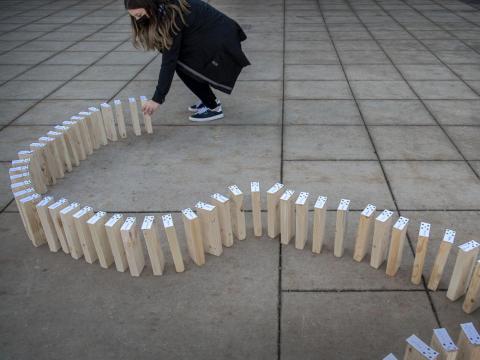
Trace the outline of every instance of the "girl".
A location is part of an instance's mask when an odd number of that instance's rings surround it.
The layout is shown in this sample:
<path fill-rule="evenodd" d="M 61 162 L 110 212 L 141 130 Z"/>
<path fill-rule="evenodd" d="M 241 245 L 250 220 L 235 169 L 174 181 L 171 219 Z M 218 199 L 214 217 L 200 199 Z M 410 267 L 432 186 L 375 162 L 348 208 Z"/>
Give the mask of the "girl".
<path fill-rule="evenodd" d="M 224 117 L 220 102 L 213 93 L 212 87 L 228 94 L 232 91 L 237 78 L 243 67 L 250 64 L 242 50 L 240 42 L 246 40 L 246 35 L 236 22 L 201 0 L 125 0 L 125 6 L 131 18 L 133 33 L 133 42 L 135 47 L 141 47 L 146 50 L 159 50 L 162 54 L 162 63 L 156 89 L 152 98 L 141 108 L 144 113 L 150 115 L 163 103 L 170 88 L 175 71 L 188 88 L 199 98 L 198 102 L 188 108 L 194 113 L 189 119 L 193 121 L 210 121 Z"/>

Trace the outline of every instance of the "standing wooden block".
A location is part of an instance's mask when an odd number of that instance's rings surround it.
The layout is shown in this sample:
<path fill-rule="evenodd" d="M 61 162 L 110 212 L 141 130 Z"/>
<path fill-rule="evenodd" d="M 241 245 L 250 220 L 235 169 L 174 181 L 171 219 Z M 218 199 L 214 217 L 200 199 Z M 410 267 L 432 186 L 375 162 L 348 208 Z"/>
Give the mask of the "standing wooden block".
<path fill-rule="evenodd" d="M 469 314 L 476 310 L 480 305 L 480 260 L 478 260 L 474 269 L 463 304 L 463 309 L 465 313 Z"/>
<path fill-rule="evenodd" d="M 458 349 L 458 354 L 456 360 L 476 360 L 480 359 L 480 335 L 472 322 L 468 323 L 460 324 L 461 330 L 457 342 Z"/>
<path fill-rule="evenodd" d="M 27 166 L 23 166 L 13 167 L 9 168 L 9 175 L 11 176 L 25 173 L 29 172 L 29 168 L 28 165 Z"/>
<path fill-rule="evenodd" d="M 116 99 L 115 101 L 114 99 L 115 116 L 117 121 L 118 130 L 120 138 L 127 138 L 126 126 L 125 121 L 122 104 L 120 100 Z"/>
<path fill-rule="evenodd" d="M 390 236 L 390 232 L 392 227 L 393 217 L 393 212 L 388 210 L 384 210 L 376 219 L 374 225 L 373 245 L 372 246 L 370 265 L 376 269 L 380 267 L 384 261 L 386 256 L 386 252 L 388 248 L 388 240 Z"/>
<path fill-rule="evenodd" d="M 32 181 L 30 180 L 25 180 L 25 181 L 13 183 L 10 186 L 12 193 L 20 191 L 33 187 Z"/>
<path fill-rule="evenodd" d="M 284 192 L 285 188 L 283 184 L 275 183 L 267 192 L 267 232 L 268 236 L 272 239 L 276 237 L 280 234 L 280 198 Z"/>
<path fill-rule="evenodd" d="M 30 156 L 29 156 L 25 158 L 21 158 L 19 155 L 19 159 L 12 160 L 10 166 L 12 168 L 23 166 L 29 166 L 30 162 Z M 30 153 L 31 155 L 31 151 L 29 151 Z"/>
<path fill-rule="evenodd" d="M 73 130 L 72 128 L 66 126 L 60 125 L 54 127 L 55 131 L 57 132 L 61 132 L 64 136 L 65 143 L 68 150 L 69 157 L 73 166 L 79 166 L 79 155 L 78 153 L 74 135 Z"/>
<path fill-rule="evenodd" d="M 28 226 L 26 221 L 25 216 L 22 211 L 22 207 L 20 203 L 20 200 L 36 193 L 34 188 L 30 186 L 30 188 L 15 192 L 13 192 L 14 199 L 16 203 L 22 222 L 26 231 L 28 236 Z"/>
<path fill-rule="evenodd" d="M 142 112 L 144 123 L 145 129 L 148 134 L 152 134 L 153 132 L 152 120 L 150 115 L 145 114 Z M 143 105 L 149 100 L 144 96 L 140 96 L 140 98 L 142 109 L 143 107 Z"/>
<path fill-rule="evenodd" d="M 63 252 L 69 254 L 70 252 L 65 232 L 62 221 L 60 215 L 60 211 L 67 207 L 69 204 L 67 199 L 63 198 L 47 207 L 49 211 L 55 230 L 56 234 Z"/>
<path fill-rule="evenodd" d="M 116 130 L 114 118 L 113 111 L 110 105 L 106 103 L 103 103 L 100 105 L 104 124 L 106 133 L 107 139 L 111 141 L 117 141 L 118 139 L 117 131 Z"/>
<path fill-rule="evenodd" d="M 258 237 L 262 236 L 262 228 L 261 209 L 261 205 L 260 186 L 259 182 L 251 182 L 251 195 L 252 215 L 253 219 L 254 235 Z"/>
<path fill-rule="evenodd" d="M 408 224 L 410 220 L 404 217 L 400 217 L 394 225 L 392 230 L 386 270 L 386 274 L 390 276 L 395 276 L 399 269 L 402 261 L 403 254 L 407 232 Z"/>
<path fill-rule="evenodd" d="M 232 203 L 231 202 L 232 220 L 233 232 L 238 240 L 244 240 L 246 237 L 246 227 L 245 214 L 243 208 L 244 196 L 243 192 L 239 189 L 237 185 L 230 185 L 228 189 Z"/>
<path fill-rule="evenodd" d="M 49 167 L 51 168 L 56 178 L 64 178 L 64 165 L 61 158 L 58 148 L 56 145 L 56 139 L 51 137 L 45 137 L 47 136 L 38 138 L 38 142 L 45 144 L 46 156 L 47 159 L 50 163 Z"/>
<path fill-rule="evenodd" d="M 90 139 L 91 145 L 93 150 L 99 149 L 100 145 L 100 139 L 99 139 L 95 128 L 95 124 L 91 112 L 87 111 L 88 112 L 80 112 L 79 115 L 81 117 L 85 120 L 82 121 L 84 122 Z"/>
<path fill-rule="evenodd" d="M 286 190 L 280 198 L 280 242 L 285 245 L 288 245 L 291 239 L 295 233 L 295 210 L 293 205 L 294 199 L 294 195 L 295 191 L 291 190 Z"/>
<path fill-rule="evenodd" d="M 187 243 L 189 254 L 194 263 L 199 266 L 205 264 L 205 259 L 203 243 L 202 236 L 202 231 L 199 218 L 193 211 L 193 210 L 189 208 L 182 210 L 182 217 L 184 225 Z"/>
<path fill-rule="evenodd" d="M 466 293 L 467 289 L 480 248 L 480 244 L 473 240 L 470 241 L 459 246 L 456 260 L 453 272 L 451 276 L 446 297 L 452 301 L 454 301 L 458 299 Z"/>
<path fill-rule="evenodd" d="M 83 255 L 83 251 L 78 234 L 76 230 L 73 216 L 79 209 L 80 205 L 77 203 L 72 203 L 60 211 L 60 216 L 70 252 L 71 256 L 76 260 L 80 259 Z"/>
<path fill-rule="evenodd" d="M 79 160 L 85 160 L 87 155 L 83 139 L 82 138 L 82 134 L 80 129 L 80 125 L 77 121 L 73 121 L 69 120 L 71 121 L 66 121 L 62 122 L 62 126 L 66 126 L 73 130 L 71 130 L 72 136 L 77 152 Z"/>
<path fill-rule="evenodd" d="M 130 272 L 131 276 L 138 277 L 141 273 L 145 265 L 145 260 L 143 246 L 140 240 L 140 235 L 138 227 L 136 223 L 135 217 L 128 217 L 125 221 L 120 230 Z"/>
<path fill-rule="evenodd" d="M 108 238 L 106 231 L 105 224 L 107 220 L 107 216 L 106 212 L 100 211 L 93 216 L 88 219 L 87 223 L 98 258 L 100 266 L 105 269 L 110 267 L 114 260 L 111 248 L 109 243 Z"/>
<path fill-rule="evenodd" d="M 20 174 L 10 175 L 10 183 L 13 184 L 14 184 L 22 182 L 29 181 L 32 185 L 33 186 L 31 179 L 31 177 L 29 172 L 25 172 Z"/>
<path fill-rule="evenodd" d="M 46 184 L 43 174 L 40 167 L 39 161 L 35 155 L 33 151 L 20 151 L 18 154 L 20 160 L 12 160 L 12 167 L 24 166 L 28 166 L 28 171 L 30 174 L 32 183 L 37 193 L 41 194 L 45 194 L 48 190 Z M 22 153 L 27 153 L 23 156 Z"/>
<path fill-rule="evenodd" d="M 88 206 L 84 207 L 73 215 L 74 223 L 82 249 L 86 263 L 93 264 L 98 258 L 93 241 L 87 222 L 93 215 L 94 213 L 92 208 Z"/>
<path fill-rule="evenodd" d="M 439 359 L 439 353 L 430 347 L 415 335 L 411 335 L 407 340 L 407 346 L 404 355 L 404 360 L 430 360 Z"/>
<path fill-rule="evenodd" d="M 139 118 L 138 111 L 137 103 L 135 98 L 129 98 L 129 104 L 133 129 L 136 136 L 140 136 L 141 135 L 141 131 Z"/>
<path fill-rule="evenodd" d="M 38 214 L 36 209 L 36 205 L 43 199 L 40 195 L 35 193 L 31 195 L 24 198 L 20 199 L 19 204 L 25 220 L 27 234 L 35 247 L 43 245 L 46 241 L 46 237 Z"/>
<path fill-rule="evenodd" d="M 49 196 L 44 198 L 36 205 L 36 209 L 42 226 L 45 234 L 47 243 L 51 252 L 57 252 L 61 247 L 50 213 L 48 207 L 48 206 L 53 204 L 53 197 Z"/>
<path fill-rule="evenodd" d="M 147 248 L 147 250 L 152 268 L 153 274 L 158 276 L 163 274 L 165 265 L 165 261 L 163 252 L 161 248 L 160 241 L 160 236 L 158 226 L 155 220 L 155 216 L 145 216 L 141 229 L 143 233 Z"/>
<path fill-rule="evenodd" d="M 80 132 L 80 136 L 85 150 L 86 155 L 91 155 L 93 152 L 93 145 L 85 118 L 81 116 L 73 116 L 69 119 L 72 121 L 76 121 L 78 123 L 78 127 Z"/>
<path fill-rule="evenodd" d="M 126 271 L 128 268 L 128 264 L 124 247 L 120 231 L 121 227 L 123 223 L 123 214 L 115 214 L 105 223 L 105 227 L 108 239 L 113 256 L 117 271 L 122 272 Z"/>
<path fill-rule="evenodd" d="M 47 148 L 45 144 L 41 143 L 31 143 L 29 148 L 33 151 L 33 155 L 36 161 L 40 164 L 40 168 L 42 172 L 44 178 L 47 185 L 51 185 L 56 184 L 55 170 L 54 165 L 55 165 L 53 156 Z"/>
<path fill-rule="evenodd" d="M 411 282 L 416 285 L 420 284 L 422 279 L 423 269 L 427 252 L 428 244 L 430 233 L 430 229 L 431 225 L 427 223 L 421 222 L 419 232 L 415 254 L 415 258 L 411 278 Z"/>
<path fill-rule="evenodd" d="M 94 107 L 87 108 L 91 114 L 94 125 L 95 132 L 95 136 L 99 141 L 100 144 L 104 146 L 108 144 L 107 136 L 105 127 L 101 111 L 98 108 Z"/>
<path fill-rule="evenodd" d="M 173 259 L 176 271 L 177 272 L 182 272 L 185 270 L 184 263 L 181 251 L 173 221 L 171 214 L 167 214 L 162 217 L 163 224 L 167 239 Z"/>
<path fill-rule="evenodd" d="M 220 230 L 222 241 L 223 246 L 227 247 L 231 247 L 233 244 L 233 234 L 231 214 L 230 207 L 230 202 L 229 198 L 218 193 L 211 195 L 212 204 L 216 206 L 218 213 L 220 226 Z"/>
<path fill-rule="evenodd" d="M 374 219 L 374 215 L 376 208 L 373 204 L 368 204 L 361 213 L 357 230 L 353 259 L 356 261 L 361 262 L 365 256 L 372 237 Z"/>
<path fill-rule="evenodd" d="M 67 144 L 65 139 L 65 135 L 63 132 L 55 131 L 48 131 L 47 136 L 55 139 L 55 144 L 59 156 L 59 160 L 57 160 L 63 167 L 64 171 L 72 172 L 72 163 L 69 152 Z"/>
<path fill-rule="evenodd" d="M 428 284 L 428 290 L 436 291 L 442 278 L 445 266 L 455 238 L 455 231 L 447 229 L 444 234 L 444 236 L 437 253 Z"/>
<path fill-rule="evenodd" d="M 350 200 L 346 199 L 341 199 L 337 209 L 336 224 L 335 236 L 334 247 L 334 256 L 338 257 L 342 257 L 344 252 L 344 245 L 347 227 L 348 213 L 349 208 L 350 204 Z"/>
<path fill-rule="evenodd" d="M 446 360 L 455 360 L 457 356 L 458 349 L 454 342 L 453 342 L 446 329 L 443 328 L 433 329 L 433 334 L 430 346 L 432 348 L 439 353 L 439 359 Z"/>
<path fill-rule="evenodd" d="M 309 192 L 300 192 L 300 193 L 295 203 L 296 213 L 296 221 L 295 230 L 296 228 L 295 237 L 295 245 L 296 249 L 303 250 L 308 236 L 308 202 Z"/>
<path fill-rule="evenodd" d="M 313 223 L 312 251 L 313 252 L 318 254 L 321 253 L 322 246 L 323 246 L 325 230 L 326 214 L 326 208 L 327 196 L 319 196 L 316 201 L 314 206 Z"/>
<path fill-rule="evenodd" d="M 202 202 L 198 202 L 195 206 L 196 207 L 201 226 L 203 243 L 205 252 L 209 253 L 216 256 L 220 256 L 223 251 L 220 231 L 220 227 L 218 213 L 216 207 Z"/>

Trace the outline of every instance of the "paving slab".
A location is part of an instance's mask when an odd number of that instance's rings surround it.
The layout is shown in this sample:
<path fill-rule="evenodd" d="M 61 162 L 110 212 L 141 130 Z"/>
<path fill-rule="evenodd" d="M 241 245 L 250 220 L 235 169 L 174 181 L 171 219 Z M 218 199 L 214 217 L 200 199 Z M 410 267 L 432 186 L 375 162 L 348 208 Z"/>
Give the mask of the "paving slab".
<path fill-rule="evenodd" d="M 421 102 L 417 100 L 359 100 L 358 103 L 366 123 L 369 125 L 434 125 L 435 121 Z"/>
<path fill-rule="evenodd" d="M 0 182 L 1 180 L 0 187 L 0 209 L 4 209 L 13 198 L 10 187 L 10 183 L 9 172 L 10 164 L 5 162 L 6 163 L 2 162 L 1 164 L 0 162 Z"/>
<path fill-rule="evenodd" d="M 400 64 L 397 66 L 407 80 L 458 80 L 458 77 L 444 65 L 424 65 Z"/>
<path fill-rule="evenodd" d="M 480 125 L 480 100 L 428 100 L 424 102 L 426 105 L 434 115 L 437 120 L 443 125 Z"/>
<path fill-rule="evenodd" d="M 285 97 L 288 99 L 351 99 L 352 95 L 349 87 L 347 81 L 286 81 L 285 86 Z"/>
<path fill-rule="evenodd" d="M 476 94 L 466 85 L 460 81 L 408 81 L 418 95 L 423 99 L 459 99 L 463 100 L 474 99 L 480 99 L 480 97 Z"/>
<path fill-rule="evenodd" d="M 73 51 L 69 52 L 62 52 L 55 56 L 45 61 L 44 64 L 57 65 L 90 65 L 99 60 L 103 56 L 105 55 L 106 51 L 92 52 Z"/>
<path fill-rule="evenodd" d="M 47 96 L 59 87 L 65 82 L 62 81 L 12 81 L 0 86 L 0 99 L 11 100 L 40 100 Z"/>
<path fill-rule="evenodd" d="M 379 155 L 382 160 L 462 160 L 461 155 L 439 126 L 370 126 L 369 129 Z"/>
<path fill-rule="evenodd" d="M 107 81 L 114 80 L 130 80 L 134 78 L 138 73 L 142 69 L 143 65 L 93 65 L 87 69 L 76 76 L 74 80 L 103 80 Z"/>
<path fill-rule="evenodd" d="M 21 75 L 16 79 L 21 80 L 69 80 L 73 78 L 88 66 L 84 65 L 39 65 Z"/>
<path fill-rule="evenodd" d="M 5 125 L 9 123 L 26 111 L 33 105 L 37 102 L 34 100 L 5 100 L 0 102 L 0 125 Z"/>
<path fill-rule="evenodd" d="M 319 357 L 339 360 L 356 358 L 361 359 L 380 359 L 391 352 L 402 355 L 405 348 L 405 339 L 414 333 L 428 342 L 431 337 L 432 329 L 437 327 L 427 296 L 422 292 L 408 292 L 392 292 L 302 293 L 283 293 L 282 298 L 282 359 L 318 359 Z"/>
<path fill-rule="evenodd" d="M 90 265 L 81 260 L 76 261 L 62 253 L 50 253 L 47 247 L 34 248 L 26 237 L 18 214 L 0 214 L 0 227 L 6 239 L 2 243 L 2 295 L 0 315 L 1 322 L 12 324 L 8 329 L 2 328 L 2 351 L 10 356 L 22 358 L 53 358 L 74 358 L 80 355 L 108 359 L 129 359 L 141 353 L 144 358 L 162 357 L 233 358 L 276 359 L 277 303 L 271 300 L 277 296 L 277 268 L 278 248 L 269 242 L 251 239 L 237 244 L 231 249 L 226 249 L 221 257 L 207 256 L 207 264 L 200 268 L 188 263 L 186 272 L 179 274 L 174 273 L 170 262 L 163 277 L 152 276 L 149 267 L 140 278 L 132 278 L 128 272 L 120 273 L 111 268 L 107 270 L 100 268 L 98 264 Z M 202 339 L 216 339 L 207 346 L 204 340 L 199 340 L 199 333 Z M 195 294 L 195 306 L 192 306 L 192 297 L 185 294 Z M 111 326 L 111 317 L 121 326 Z M 167 242 L 162 236 L 163 246 Z M 92 344 L 86 349 L 85 343 Z M 21 332 L 26 336 L 16 336 Z"/>
<path fill-rule="evenodd" d="M 284 127 L 284 149 L 283 156 L 285 160 L 351 160 L 355 159 L 368 160 L 377 160 L 366 129 L 362 126 L 330 126 L 326 125 L 316 126 L 306 126 L 308 125 L 297 126 L 293 125 Z"/>
<path fill-rule="evenodd" d="M 16 77 L 21 73 L 27 70 L 32 66 L 29 65 L 1 65 L 0 70 L 0 79 L 1 81 L 5 81 L 10 80 Z"/>
<path fill-rule="evenodd" d="M 28 150 L 30 144 L 36 141 L 39 137 L 44 136 L 47 132 L 51 130 L 51 126 L 9 126 L 0 131 L 0 161 L 10 161 L 17 158 L 17 152 L 21 150 Z"/>
<path fill-rule="evenodd" d="M 449 126 L 444 128 L 460 150 L 464 156 L 468 160 L 480 160 L 480 127 L 462 126 Z"/>
<path fill-rule="evenodd" d="M 286 100 L 284 106 L 285 125 L 363 125 L 357 106 L 353 100 Z"/>
<path fill-rule="evenodd" d="M 284 60 L 285 64 L 322 65 L 335 64 L 339 64 L 339 60 L 337 54 L 333 51 L 326 51 L 310 50 L 305 51 L 286 51 Z"/>
<path fill-rule="evenodd" d="M 86 99 L 103 99 L 107 100 L 114 96 L 125 85 L 123 81 L 89 81 L 71 80 L 48 97 L 49 100 L 66 100 L 73 99 L 71 100 Z"/>
<path fill-rule="evenodd" d="M 376 204 L 378 208 L 393 208 L 394 204 L 389 192 L 388 187 L 378 162 L 374 161 L 286 161 L 284 164 L 284 183 L 290 188 L 299 191 L 306 191 L 310 193 L 314 196 L 322 195 L 327 196 L 331 199 L 328 205 L 328 209 L 336 209 L 341 198 L 351 199 L 351 209 L 363 209 L 368 203 L 372 203 Z"/>
<path fill-rule="evenodd" d="M 441 327 L 446 327 L 452 339 L 457 340 L 460 332 L 460 324 L 464 323 L 473 322 L 478 330 L 480 326 L 480 317 L 478 310 L 471 314 L 466 314 L 462 309 L 463 301 L 463 297 L 459 300 L 453 302 L 446 297 L 446 291 L 438 291 L 430 294 L 431 297 L 441 323 Z"/>
<path fill-rule="evenodd" d="M 444 161 L 440 162 L 430 161 L 406 161 L 398 162 L 384 161 L 383 164 L 391 185 L 400 210 L 414 209 L 419 210 L 448 210 L 452 209 L 473 210 L 478 209 L 478 198 L 480 195 L 480 185 L 476 176 L 468 166 L 463 162 L 452 162 Z"/>
<path fill-rule="evenodd" d="M 345 71 L 349 80 L 402 80 L 400 73 L 391 65 L 385 65 L 378 64 L 374 65 L 345 65 Z"/>
<path fill-rule="evenodd" d="M 354 94 L 357 99 L 403 99 L 401 100 L 410 99 L 416 99 L 417 97 L 409 87 L 405 81 L 350 81 L 350 85 Z"/>
<path fill-rule="evenodd" d="M 278 51 L 248 51 L 247 56 L 251 63 L 251 65 L 245 68 L 239 76 L 238 80 L 255 80 L 259 81 L 264 80 L 282 80 L 283 72 L 283 53 Z"/>

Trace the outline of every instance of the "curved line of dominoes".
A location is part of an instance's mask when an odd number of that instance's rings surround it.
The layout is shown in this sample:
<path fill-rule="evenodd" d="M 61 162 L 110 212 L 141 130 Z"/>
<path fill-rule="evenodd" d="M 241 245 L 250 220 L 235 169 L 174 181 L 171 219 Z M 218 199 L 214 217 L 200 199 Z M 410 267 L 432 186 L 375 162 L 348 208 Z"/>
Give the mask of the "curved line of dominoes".
<path fill-rule="evenodd" d="M 114 263 L 117 270 L 123 272 L 129 269 L 132 276 L 139 276 L 145 266 L 145 257 L 140 235 L 141 228 L 154 275 L 163 275 L 165 262 L 160 243 L 159 227 L 155 217 L 147 215 L 140 227 L 134 217 L 124 218 L 123 214 L 114 214 L 110 219 L 104 211 L 95 212 L 90 206 L 81 207 L 78 203 L 42 195 L 47 193 L 47 187 L 55 184 L 57 179 L 63 177 L 96 149 L 127 136 L 124 111 L 120 100 L 115 100 L 112 106 L 106 103 L 100 104 L 100 109 L 92 107 L 55 127 L 26 150 L 18 151 L 19 160 L 13 160 L 10 170 L 11 188 L 27 233 L 35 247 L 47 243 L 52 253 L 61 250 L 76 259 L 83 257 L 89 263 L 99 262 L 101 267 L 107 268 Z M 182 216 L 189 256 L 196 265 L 201 266 L 205 263 L 205 253 L 220 256 L 224 247 L 232 246 L 235 238 L 243 241 L 246 237 L 244 194 L 235 184 L 227 188 L 227 196 L 219 193 L 211 195 L 209 202 L 198 202 L 193 209 L 182 210 Z M 370 248 L 370 265 L 378 270 L 386 260 L 386 275 L 395 276 L 401 264 L 409 219 L 400 216 L 394 224 L 392 211 L 384 210 L 375 218 L 376 206 L 369 204 L 361 213 L 355 240 L 353 259 L 361 263 Z M 280 237 L 281 244 L 288 245 L 293 237 L 296 249 L 304 249 L 309 233 L 309 193 L 301 192 L 297 197 L 295 191 L 277 183 L 266 191 L 267 235 L 271 238 Z M 480 244 L 473 239 L 459 246 L 456 260 L 446 295 L 452 302 L 465 295 L 463 310 L 469 314 L 480 306 L 480 262 L 478 258 Z M 437 290 L 455 237 L 455 231 L 447 229 L 440 245 L 428 283 L 428 288 L 433 291 Z M 410 282 L 421 284 L 430 233 L 430 224 L 421 222 Z M 318 196 L 313 208 L 312 252 L 319 254 L 324 240 L 327 196 Z M 337 207 L 334 247 L 334 256 L 343 257 L 350 200 L 342 199 Z M 162 223 L 177 272 L 184 272 L 185 266 L 171 214 L 162 216 Z M 153 133 L 152 121 L 149 115 L 140 115 L 136 98 L 128 98 L 130 117 L 134 135 L 142 135 L 142 126 L 145 133 Z M 251 197 L 254 237 L 263 235 L 260 183 L 251 182 Z M 142 96 L 139 101 L 143 104 L 147 99 Z"/>

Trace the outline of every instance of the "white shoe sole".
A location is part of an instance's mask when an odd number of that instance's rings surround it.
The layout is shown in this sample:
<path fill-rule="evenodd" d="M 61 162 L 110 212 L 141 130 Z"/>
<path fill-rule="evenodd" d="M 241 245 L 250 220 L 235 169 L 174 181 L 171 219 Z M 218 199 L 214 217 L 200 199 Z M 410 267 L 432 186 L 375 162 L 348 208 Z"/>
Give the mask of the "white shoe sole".
<path fill-rule="evenodd" d="M 224 116 L 223 112 L 222 114 L 217 115 L 209 118 L 204 119 L 200 119 L 191 117 L 189 117 L 189 120 L 193 122 L 207 122 L 212 121 L 223 118 Z"/>

